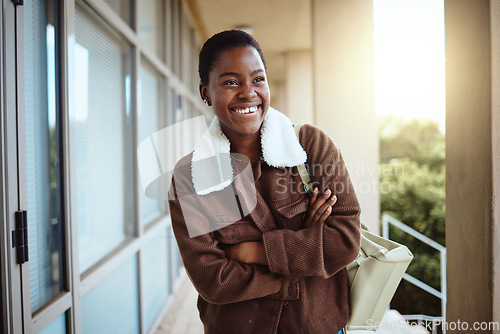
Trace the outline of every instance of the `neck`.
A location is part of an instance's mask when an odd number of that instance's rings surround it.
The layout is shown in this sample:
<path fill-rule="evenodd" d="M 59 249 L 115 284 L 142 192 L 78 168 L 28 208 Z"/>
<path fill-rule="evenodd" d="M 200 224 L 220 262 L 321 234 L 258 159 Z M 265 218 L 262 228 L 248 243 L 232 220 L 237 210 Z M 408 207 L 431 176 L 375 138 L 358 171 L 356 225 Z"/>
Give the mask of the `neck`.
<path fill-rule="evenodd" d="M 228 138 L 231 143 L 231 152 L 235 153 L 244 154 L 251 161 L 257 160 L 261 155 L 260 132 L 253 135 L 246 136 L 242 137 L 243 136 L 238 136 L 235 138 Z"/>

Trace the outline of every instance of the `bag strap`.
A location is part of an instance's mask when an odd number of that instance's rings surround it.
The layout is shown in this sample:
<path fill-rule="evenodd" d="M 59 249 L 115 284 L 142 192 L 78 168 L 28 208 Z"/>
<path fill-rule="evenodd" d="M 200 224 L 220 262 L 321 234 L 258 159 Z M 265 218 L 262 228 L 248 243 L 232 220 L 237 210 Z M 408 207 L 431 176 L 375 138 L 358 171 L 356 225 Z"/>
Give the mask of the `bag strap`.
<path fill-rule="evenodd" d="M 304 186 L 304 190 L 308 193 L 312 193 L 312 184 L 307 170 L 304 164 L 302 164 L 297 166 L 298 171 L 301 179 Z M 296 124 L 298 125 L 294 125 L 295 133 L 297 137 L 297 139 L 299 139 L 299 135 L 302 124 Z"/>
<path fill-rule="evenodd" d="M 309 194 L 312 193 L 312 184 L 307 170 L 304 164 L 302 164 L 297 166 L 298 171 L 304 186 L 304 188 Z M 298 124 L 293 126 L 297 137 L 299 140 L 299 135 L 302 124 Z M 368 231 L 369 231 L 368 227 L 365 224 L 361 223 L 361 229 Z"/>

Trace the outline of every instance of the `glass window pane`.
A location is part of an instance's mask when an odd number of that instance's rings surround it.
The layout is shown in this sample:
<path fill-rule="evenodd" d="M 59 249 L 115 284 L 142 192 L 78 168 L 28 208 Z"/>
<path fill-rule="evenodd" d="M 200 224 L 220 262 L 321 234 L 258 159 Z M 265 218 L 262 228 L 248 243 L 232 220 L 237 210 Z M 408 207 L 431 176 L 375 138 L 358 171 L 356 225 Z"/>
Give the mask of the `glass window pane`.
<path fill-rule="evenodd" d="M 182 10 L 179 0 L 170 0 L 170 14 L 171 20 L 170 22 L 171 26 L 170 30 L 171 32 L 170 55 L 172 63 L 171 66 L 173 71 L 175 75 L 180 76 L 180 66 L 181 50 L 180 46 L 181 34 L 180 36 L 181 31 L 180 26 Z"/>
<path fill-rule="evenodd" d="M 146 328 L 149 329 L 162 307 L 168 297 L 170 284 L 168 270 L 168 231 L 165 229 L 155 237 L 146 245 L 142 251 L 142 260 L 141 264 L 142 272 L 142 281 L 144 305 L 144 312 L 146 320 Z"/>
<path fill-rule="evenodd" d="M 183 152 L 189 152 L 193 150 L 197 141 L 199 140 L 199 138 L 195 138 L 195 133 L 191 131 L 182 134 L 182 142 L 181 140 L 182 148 Z M 185 100 L 183 104 L 183 119 L 186 120 L 190 119 L 194 117 L 195 117 L 194 108 L 193 108 L 191 103 L 190 102 Z"/>
<path fill-rule="evenodd" d="M 165 22 L 164 13 L 165 13 L 164 8 L 165 0 L 141 0 L 141 4 L 138 7 L 138 30 L 139 38 L 147 48 L 161 59 L 164 59 Z"/>
<path fill-rule="evenodd" d="M 108 6 L 112 8 L 127 24 L 131 25 L 132 19 L 132 13 L 131 9 L 133 4 L 131 0 L 104 0 L 104 2 L 108 4 Z"/>
<path fill-rule="evenodd" d="M 198 40 L 194 31 L 195 30 L 192 30 L 192 34 L 193 38 L 192 37 L 191 58 L 194 65 L 191 72 L 192 80 L 192 87 L 191 85 L 192 92 L 197 93 L 199 89 L 199 85 L 200 81 L 199 76 L 197 69 L 198 59 L 198 55 L 200 50 L 198 42 Z"/>
<path fill-rule="evenodd" d="M 179 251 L 172 228 L 170 225 L 169 232 L 170 254 L 170 259 L 172 274 L 172 278 L 175 280 L 180 274 L 180 270 L 183 266 L 181 257 Z"/>
<path fill-rule="evenodd" d="M 138 114 L 139 129 L 138 130 L 139 143 L 151 136 L 161 129 L 161 123 L 160 116 L 165 108 L 164 98 L 165 80 L 161 75 L 146 64 L 142 64 L 140 74 L 140 106 Z M 145 190 L 141 188 L 141 222 L 145 225 L 161 215 L 160 196 L 157 192 L 161 189 L 157 188 L 155 193 L 148 192 L 149 197 L 145 195 Z M 151 162 L 156 164 L 156 161 Z"/>
<path fill-rule="evenodd" d="M 95 287 L 81 299 L 82 333 L 118 333 L 122 334 L 133 333 L 139 333 L 139 324 L 137 262 L 135 256 L 123 264 Z"/>
<path fill-rule="evenodd" d="M 182 122 L 184 119 L 185 121 L 182 101 L 182 97 L 175 92 L 176 91 L 171 90 L 171 109 L 174 114 L 175 123 Z M 179 152 L 184 152 L 184 133 L 179 132 L 175 132 L 174 142 L 172 146 L 177 155 Z"/>
<path fill-rule="evenodd" d="M 75 139 L 77 206 L 80 272 L 87 270 L 133 233 L 134 219 L 134 190 L 132 132 L 130 113 L 130 97 L 131 47 L 104 25 L 91 17 L 78 6 L 75 19 L 76 41 L 74 52 L 75 58 Z"/>
<path fill-rule="evenodd" d="M 193 30 L 190 25 L 189 21 L 186 16 L 186 14 L 182 13 L 181 20 L 182 37 L 181 42 L 181 55 L 182 53 L 181 62 L 181 68 L 182 66 L 181 74 L 181 78 L 184 83 L 187 87 L 191 88 L 193 84 L 192 81 L 192 72 L 196 69 L 197 65 L 197 60 L 192 59 L 192 54 L 191 50 L 193 42 L 192 40 L 193 36 Z"/>
<path fill-rule="evenodd" d="M 41 334 L 62 334 L 66 333 L 66 314 L 64 313 L 58 317 L 50 324 L 38 333 Z"/>
<path fill-rule="evenodd" d="M 56 66 L 57 62 L 57 34 L 58 28 L 55 1 L 43 1 L 27 0 L 25 4 L 25 87 L 27 186 L 30 275 L 31 304 L 33 313 L 62 290 L 62 214 L 61 209 L 62 193 L 61 177 L 60 126 L 60 115 L 58 109 Z"/>

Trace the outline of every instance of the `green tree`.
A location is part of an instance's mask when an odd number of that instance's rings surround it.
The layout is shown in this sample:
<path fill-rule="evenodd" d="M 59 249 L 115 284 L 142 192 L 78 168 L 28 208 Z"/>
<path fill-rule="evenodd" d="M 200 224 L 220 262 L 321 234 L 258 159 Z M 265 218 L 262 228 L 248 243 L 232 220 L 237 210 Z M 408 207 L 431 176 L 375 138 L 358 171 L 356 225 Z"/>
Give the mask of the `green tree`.
<path fill-rule="evenodd" d="M 416 162 L 419 166 L 426 165 L 432 170 L 444 168 L 445 162 L 445 142 L 444 134 L 440 131 L 437 123 L 432 120 L 420 120 L 418 119 L 408 120 L 391 116 L 386 116 L 380 119 L 379 124 L 380 158 L 381 163 L 388 163 L 391 159 L 407 158 Z"/>
<path fill-rule="evenodd" d="M 387 117 L 381 120 L 379 129 L 380 141 L 380 191 L 381 211 L 390 215 L 444 246 L 445 240 L 445 147 L 444 136 L 435 122 L 424 120 L 405 120 Z M 415 256 L 407 272 L 440 291 L 440 259 L 437 251 L 403 232 L 396 229 L 391 228 L 390 233 L 391 239 L 398 241 L 408 246 Z M 390 306 L 395 308 L 403 314 L 414 314 L 441 315 L 440 300 L 433 296 L 406 282 L 402 282 Z"/>

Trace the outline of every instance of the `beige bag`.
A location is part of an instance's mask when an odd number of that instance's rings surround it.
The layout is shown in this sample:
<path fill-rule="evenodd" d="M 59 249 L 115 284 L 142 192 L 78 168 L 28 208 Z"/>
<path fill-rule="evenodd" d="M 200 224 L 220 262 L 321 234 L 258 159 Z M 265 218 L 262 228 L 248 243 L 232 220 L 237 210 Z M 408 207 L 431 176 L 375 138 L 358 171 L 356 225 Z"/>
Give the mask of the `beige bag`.
<path fill-rule="evenodd" d="M 349 295 L 350 313 L 347 325 L 347 330 L 370 330 L 375 331 L 379 325 L 386 310 L 413 256 L 407 247 L 369 232 L 364 225 L 361 231 L 361 245 L 358 258 L 346 267 L 349 281 Z M 312 192 L 309 174 L 304 165 L 297 166 L 306 192 Z M 301 125 L 296 125 L 295 130 L 298 138 Z"/>
<path fill-rule="evenodd" d="M 346 267 L 348 275 L 350 292 L 349 297 L 350 313 L 347 325 L 347 330 L 376 330 L 413 256 L 407 247 L 390 240 L 383 238 L 364 229 L 361 229 L 361 248 L 357 259 Z"/>

